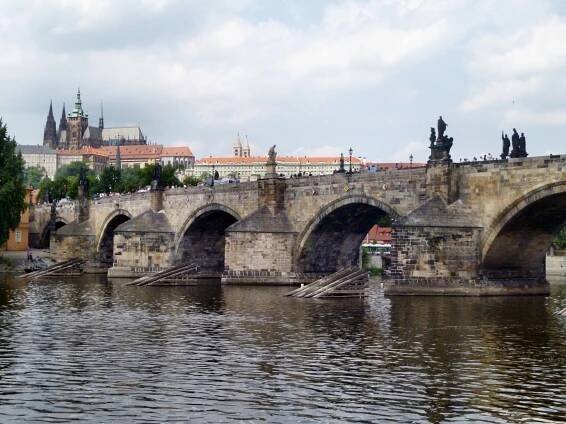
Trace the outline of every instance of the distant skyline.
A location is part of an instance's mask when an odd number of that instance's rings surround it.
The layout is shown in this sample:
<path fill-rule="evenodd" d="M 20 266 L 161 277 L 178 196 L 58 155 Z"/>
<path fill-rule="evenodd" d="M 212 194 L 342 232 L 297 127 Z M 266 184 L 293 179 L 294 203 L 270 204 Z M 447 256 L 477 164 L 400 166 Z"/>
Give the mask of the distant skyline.
<path fill-rule="evenodd" d="M 71 110 L 78 86 L 92 126 L 97 125 L 102 101 L 106 126 L 139 125 L 150 141 L 169 145 L 188 145 L 197 157 L 229 154 L 237 133 L 247 134 L 254 155 L 264 155 L 274 143 L 281 155 L 338 155 L 352 147 L 355 155 L 382 162 L 408 161 L 411 153 L 415 162 L 426 162 L 429 130 L 442 114 L 455 141 L 452 155 L 454 159 L 501 153 L 501 130 L 510 134 L 513 127 L 525 132 L 530 155 L 566 153 L 566 2 L 551 0 L 443 0 L 308 1 L 220 0 L 205 2 L 194 0 L 71 0 L 3 0 L 0 18 L 0 116 L 20 144 L 41 144 L 50 99 L 58 123 L 63 103 Z"/>

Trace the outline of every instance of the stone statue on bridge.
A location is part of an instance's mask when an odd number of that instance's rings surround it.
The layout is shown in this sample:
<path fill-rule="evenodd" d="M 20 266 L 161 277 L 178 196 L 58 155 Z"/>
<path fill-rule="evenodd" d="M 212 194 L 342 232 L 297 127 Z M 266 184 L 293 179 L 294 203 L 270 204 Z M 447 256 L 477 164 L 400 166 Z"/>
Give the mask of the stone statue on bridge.
<path fill-rule="evenodd" d="M 439 118 L 437 122 L 438 134 L 438 139 L 442 139 L 444 138 L 444 134 L 447 128 L 447 124 L 446 123 L 443 119 L 442 116 L 439 116 Z"/>
<path fill-rule="evenodd" d="M 519 134 L 515 128 L 513 128 L 513 134 L 511 139 L 512 141 L 512 150 L 509 156 L 512 158 L 521 158 L 529 156 L 526 150 L 526 139 L 523 132 L 520 137 Z"/>
<path fill-rule="evenodd" d="M 277 177 L 276 166 L 277 165 L 276 160 L 276 156 L 277 154 L 275 150 L 276 145 L 272 145 L 274 146 L 271 146 L 268 152 L 268 159 L 266 165 L 266 178 L 275 178 Z"/>
<path fill-rule="evenodd" d="M 431 127 L 431 133 L 429 138 L 431 145 L 430 143 L 431 154 L 429 158 L 429 163 L 450 163 L 452 162 L 450 154 L 450 150 L 453 144 L 453 138 L 446 135 L 445 133 L 447 126 L 446 122 L 443 120 L 442 116 L 440 116 L 437 123 L 438 131 L 438 135 L 435 141 L 435 133 L 434 128 Z"/>
<path fill-rule="evenodd" d="M 154 165 L 154 166 L 152 174 L 151 189 L 156 190 L 154 189 L 162 188 L 162 167 L 160 163 L 159 162 Z"/>
<path fill-rule="evenodd" d="M 272 145 L 274 146 L 271 146 L 268 152 L 268 164 L 272 164 L 276 163 L 276 156 L 277 154 L 275 150 L 276 145 Z"/>
<path fill-rule="evenodd" d="M 507 134 L 503 134 L 505 133 L 502 131 L 502 135 L 503 147 L 501 156 L 500 156 L 502 160 L 505 160 L 509 155 L 509 151 L 511 143 L 511 142 Z"/>
<path fill-rule="evenodd" d="M 78 190 L 78 194 L 80 199 L 89 197 L 88 196 L 89 188 L 89 182 L 86 173 L 86 169 L 83 167 L 81 167 L 79 173 Z"/>

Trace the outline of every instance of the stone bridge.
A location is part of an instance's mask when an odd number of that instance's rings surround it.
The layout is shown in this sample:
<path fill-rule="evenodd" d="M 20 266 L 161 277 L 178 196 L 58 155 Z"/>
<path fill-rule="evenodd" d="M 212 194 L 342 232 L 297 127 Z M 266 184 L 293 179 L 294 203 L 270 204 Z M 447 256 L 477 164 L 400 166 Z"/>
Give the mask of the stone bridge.
<path fill-rule="evenodd" d="M 60 226 L 51 237 L 51 248 L 59 259 L 80 255 L 89 261 L 91 271 L 107 271 L 114 277 L 134 276 L 184 262 L 198 263 L 204 275 L 221 276 L 223 283 L 288 284 L 310 281 L 315 277 L 359 262 L 359 246 L 368 231 L 381 216 L 389 215 L 393 220 L 392 262 L 387 290 L 388 294 L 539 294 L 548 292 L 544 267 L 545 254 L 557 232 L 566 220 L 566 155 L 501 161 L 449 164 L 430 164 L 426 167 L 385 171 L 377 173 L 341 174 L 293 179 L 268 178 L 254 182 L 151 192 L 111 197 L 73 205 L 75 210 L 58 210 L 50 219 L 48 207 L 36 207 L 32 224 L 34 239 L 45 242 L 48 229 Z"/>

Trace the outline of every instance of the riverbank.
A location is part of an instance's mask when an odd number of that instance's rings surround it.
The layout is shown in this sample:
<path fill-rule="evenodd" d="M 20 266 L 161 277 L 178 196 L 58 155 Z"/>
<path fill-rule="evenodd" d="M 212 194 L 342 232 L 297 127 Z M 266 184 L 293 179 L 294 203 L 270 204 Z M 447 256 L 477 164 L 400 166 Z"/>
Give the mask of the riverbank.
<path fill-rule="evenodd" d="M 34 265 L 44 266 L 48 266 L 56 262 L 50 258 L 49 250 L 45 249 L 31 249 L 31 253 L 33 258 L 33 263 L 27 260 L 27 251 L 10 251 L 0 252 L 0 272 L 8 272 L 21 273 L 27 268 Z"/>

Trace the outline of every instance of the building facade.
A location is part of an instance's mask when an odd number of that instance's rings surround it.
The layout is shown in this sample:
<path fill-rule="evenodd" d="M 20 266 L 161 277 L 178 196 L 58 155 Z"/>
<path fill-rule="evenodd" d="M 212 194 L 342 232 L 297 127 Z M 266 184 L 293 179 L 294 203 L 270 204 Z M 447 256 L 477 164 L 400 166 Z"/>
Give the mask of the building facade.
<path fill-rule="evenodd" d="M 21 153 L 27 167 L 39 167 L 44 171 L 44 175 L 52 179 L 54 178 L 58 165 L 58 160 L 57 151 L 47 146 L 17 145 L 17 150 Z"/>
<path fill-rule="evenodd" d="M 268 158 L 265 156 L 254 156 L 246 157 L 242 156 L 222 157 L 211 157 L 213 156 L 195 161 L 194 168 L 188 172 L 195 176 L 200 176 L 204 173 L 211 174 L 218 172 L 219 178 L 230 177 L 246 181 L 253 180 L 266 176 L 266 165 Z M 330 157 L 315 157 L 281 156 L 277 158 L 277 173 L 286 177 L 310 175 L 322 175 L 331 174 L 339 170 L 340 166 L 340 156 Z M 361 170 L 363 166 L 362 160 L 358 158 L 352 157 L 352 172 L 357 172 Z M 346 159 L 345 168 L 349 172 L 349 159 Z"/>

